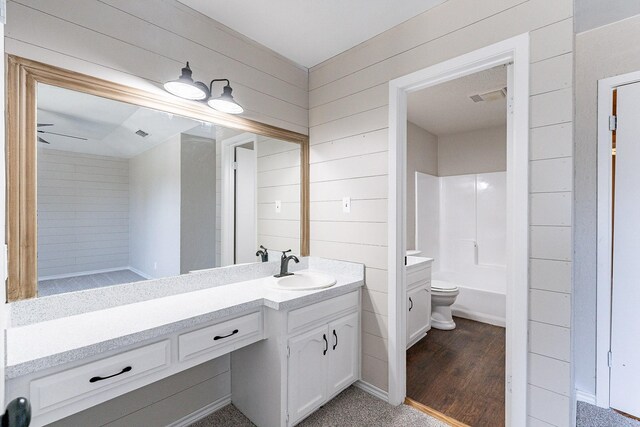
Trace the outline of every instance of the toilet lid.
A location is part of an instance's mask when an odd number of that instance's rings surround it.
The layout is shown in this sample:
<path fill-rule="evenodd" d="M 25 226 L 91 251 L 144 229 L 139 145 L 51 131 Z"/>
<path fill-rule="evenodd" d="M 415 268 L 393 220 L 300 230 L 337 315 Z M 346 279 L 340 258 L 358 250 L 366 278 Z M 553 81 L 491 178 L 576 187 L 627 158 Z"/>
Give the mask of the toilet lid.
<path fill-rule="evenodd" d="M 454 292 L 458 290 L 458 287 L 454 284 L 450 282 L 437 280 L 432 280 L 431 283 L 431 288 L 438 291 L 443 292 Z"/>

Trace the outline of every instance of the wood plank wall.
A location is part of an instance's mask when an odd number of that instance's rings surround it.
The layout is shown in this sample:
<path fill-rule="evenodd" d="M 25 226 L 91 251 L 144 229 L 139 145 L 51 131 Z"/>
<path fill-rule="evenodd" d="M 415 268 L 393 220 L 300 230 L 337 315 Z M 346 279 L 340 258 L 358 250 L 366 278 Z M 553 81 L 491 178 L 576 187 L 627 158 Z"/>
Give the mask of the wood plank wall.
<path fill-rule="evenodd" d="M 236 98 L 246 109 L 245 117 L 302 133 L 308 133 L 308 71 L 264 47 L 173 0 L 130 1 L 126 0 L 17 0 L 8 2 L 7 9 L 8 22 L 5 31 L 5 52 L 158 93 L 166 93 L 161 88 L 162 83 L 178 77 L 185 62 L 189 60 L 195 79 L 205 81 L 215 78 L 230 78 Z"/>
<path fill-rule="evenodd" d="M 530 425 L 570 426 L 572 417 L 571 340 L 571 262 L 573 97 L 572 92 L 573 64 L 573 2 L 569 0 L 496 0 L 484 2 L 473 0 L 450 0 L 311 69 L 309 77 L 311 186 L 311 254 L 366 263 L 366 285 L 363 300 L 363 342 L 362 373 L 365 381 L 386 391 L 388 387 L 387 333 L 388 326 L 387 293 L 388 81 L 409 73 L 510 37 L 531 32 L 531 81 L 530 102 L 531 112 L 530 257 L 531 261 L 528 412 Z M 343 196 L 352 197 L 351 214 L 343 214 L 339 204 Z"/>
<path fill-rule="evenodd" d="M 119 268 L 126 269 L 129 265 L 129 159 L 85 154 L 44 148 L 40 148 L 38 156 L 38 277 L 42 280 L 50 276 L 61 276 L 98 270 Z"/>
<path fill-rule="evenodd" d="M 291 249 L 294 254 L 300 254 L 300 189 L 300 168 L 301 152 L 299 144 L 265 137 L 258 135 L 257 154 L 257 193 L 258 211 L 257 223 L 258 244 L 263 245 L 271 250 L 270 260 L 277 260 L 280 255 L 277 251 Z M 281 212 L 277 213 L 274 206 L 277 199 L 281 202 Z"/>

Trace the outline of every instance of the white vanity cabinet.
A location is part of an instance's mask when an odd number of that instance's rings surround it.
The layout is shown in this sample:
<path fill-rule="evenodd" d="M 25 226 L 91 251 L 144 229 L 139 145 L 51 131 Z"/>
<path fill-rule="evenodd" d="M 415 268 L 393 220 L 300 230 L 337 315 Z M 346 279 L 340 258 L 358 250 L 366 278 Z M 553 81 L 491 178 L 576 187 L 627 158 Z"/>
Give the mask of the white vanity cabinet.
<path fill-rule="evenodd" d="M 269 339 L 232 353 L 232 401 L 251 421 L 260 426 L 292 426 L 296 424 L 360 378 L 360 290 L 284 313 L 271 310 L 266 311 Z M 246 389 L 251 389 L 253 393 L 247 393 Z"/>
<path fill-rule="evenodd" d="M 289 425 L 293 425 L 350 385 L 358 379 L 359 351 L 359 313 L 353 313 L 335 321 L 289 339 L 288 388 L 288 403 Z"/>
<path fill-rule="evenodd" d="M 408 257 L 407 274 L 407 349 L 424 337 L 425 333 L 431 328 L 431 262 L 429 259 L 417 257 Z"/>

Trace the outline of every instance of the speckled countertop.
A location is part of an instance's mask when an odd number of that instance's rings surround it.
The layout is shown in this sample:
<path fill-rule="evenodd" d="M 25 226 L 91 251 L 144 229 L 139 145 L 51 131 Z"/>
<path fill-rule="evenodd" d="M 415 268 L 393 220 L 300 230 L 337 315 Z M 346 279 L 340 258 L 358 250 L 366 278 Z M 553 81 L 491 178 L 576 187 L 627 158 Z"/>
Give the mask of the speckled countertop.
<path fill-rule="evenodd" d="M 15 325 L 6 330 L 6 378 L 10 379 L 126 346 L 200 325 L 210 321 L 263 306 L 277 310 L 287 310 L 347 293 L 364 285 L 364 270 L 363 265 L 311 258 L 307 265 L 310 270 L 331 274 L 337 281 L 336 285 L 326 289 L 307 291 L 282 291 L 271 286 L 273 278 L 269 276 L 220 285 L 216 285 L 203 289 L 89 311 L 81 309 L 79 314 L 51 318 L 34 323 Z M 203 280 L 202 272 L 192 276 L 189 280 Z M 209 270 L 208 275 L 220 274 L 215 270 Z M 126 291 L 124 287 L 116 291 Z"/>

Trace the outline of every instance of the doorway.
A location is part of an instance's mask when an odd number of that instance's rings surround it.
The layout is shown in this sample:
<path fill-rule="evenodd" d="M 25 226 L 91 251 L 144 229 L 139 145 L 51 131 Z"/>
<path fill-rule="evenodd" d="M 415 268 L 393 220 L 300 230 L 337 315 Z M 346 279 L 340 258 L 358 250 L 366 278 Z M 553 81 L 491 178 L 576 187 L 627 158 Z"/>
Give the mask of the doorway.
<path fill-rule="evenodd" d="M 596 403 L 602 407 L 611 408 L 634 417 L 640 417 L 640 404 L 637 397 L 640 392 L 640 367 L 637 363 L 637 344 L 631 337 L 640 336 L 640 325 L 637 308 L 640 303 L 640 290 L 636 268 L 636 255 L 640 250 L 640 228 L 637 223 L 637 213 L 640 208 L 637 186 L 640 176 L 637 166 L 640 161 L 640 148 L 636 142 L 640 131 L 640 72 L 636 72 L 599 81 L 598 96 L 598 210 L 597 289 L 597 344 Z"/>
<path fill-rule="evenodd" d="M 255 134 L 243 133 L 222 140 L 222 192 L 223 208 L 221 222 L 222 227 L 221 262 L 222 266 L 244 263 L 256 262 L 255 251 L 257 247 L 257 141 Z"/>
<path fill-rule="evenodd" d="M 507 263 L 506 253 L 507 123 L 508 75 L 511 65 L 500 65 L 411 93 L 407 96 L 407 197 L 406 201 L 408 317 L 407 368 L 407 398 L 466 425 L 505 426 L 505 347 Z M 419 269 L 420 264 L 430 264 L 430 268 Z M 422 312 L 420 303 L 429 307 Z"/>
<path fill-rule="evenodd" d="M 389 401 L 393 404 L 401 404 L 406 398 L 406 336 L 408 304 L 405 297 L 407 290 L 407 275 L 404 265 L 406 242 L 406 176 L 407 98 L 410 93 L 498 66 L 510 64 L 507 83 L 509 97 L 508 110 L 511 116 L 507 123 L 507 187 L 506 192 L 507 256 L 506 337 L 506 350 L 505 415 L 506 425 L 526 425 L 527 377 L 528 255 L 528 211 L 529 43 L 528 34 L 524 34 L 390 81 L 389 116 L 390 129 L 389 160 L 390 187 L 389 192 L 389 258 L 388 262 L 389 278 Z"/>

